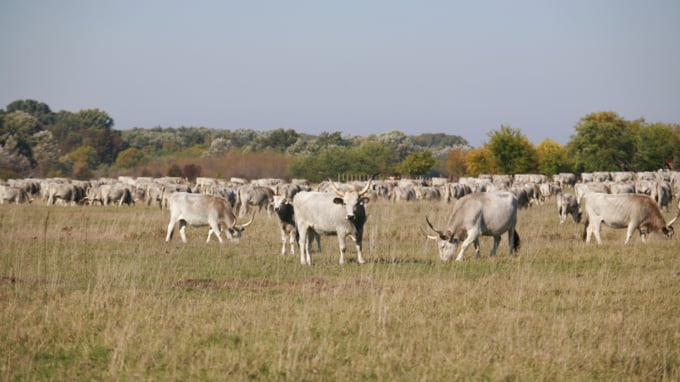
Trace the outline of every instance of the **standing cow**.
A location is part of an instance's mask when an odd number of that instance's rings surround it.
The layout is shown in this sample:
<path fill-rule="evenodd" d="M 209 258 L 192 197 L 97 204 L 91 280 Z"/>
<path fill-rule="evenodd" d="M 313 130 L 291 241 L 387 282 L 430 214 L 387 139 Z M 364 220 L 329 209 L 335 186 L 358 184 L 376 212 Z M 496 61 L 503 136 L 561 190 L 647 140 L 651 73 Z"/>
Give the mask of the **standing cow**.
<path fill-rule="evenodd" d="M 243 229 L 252 223 L 254 217 L 248 222 L 240 226 L 236 224 L 236 219 L 232 211 L 231 204 L 224 198 L 217 196 L 179 192 L 173 192 L 168 200 L 168 207 L 170 210 L 170 218 L 166 238 L 166 243 L 170 240 L 174 231 L 175 224 L 179 222 L 179 231 L 183 242 L 187 243 L 185 231 L 187 224 L 198 227 L 203 226 L 210 226 L 206 242 L 210 242 L 210 238 L 213 233 L 217 236 L 218 240 L 222 243 L 221 233 L 223 230 L 228 240 L 237 240 L 241 237 Z"/>
<path fill-rule="evenodd" d="M 629 242 L 635 229 L 639 231 L 643 241 L 646 241 L 646 235 L 651 232 L 661 233 L 667 238 L 671 238 L 674 231 L 672 225 L 678 219 L 678 215 L 667 224 L 658 205 L 653 199 L 646 195 L 636 194 L 617 194 L 589 193 L 584 196 L 585 211 L 587 215 L 583 234 L 583 238 L 588 244 L 593 233 L 599 245 L 601 244 L 600 229 L 602 223 L 613 228 L 627 228 L 625 243 Z"/>
<path fill-rule="evenodd" d="M 11 186 L 0 185 L 0 204 L 3 204 L 5 202 L 19 204 L 27 203 L 31 203 L 33 199 L 29 195 L 26 191 L 20 188 Z"/>
<path fill-rule="evenodd" d="M 300 192 L 296 194 L 293 200 L 296 221 L 299 234 L 299 241 L 302 265 L 312 265 L 311 258 L 309 251 L 308 235 L 313 232 L 320 235 L 336 234 L 339 241 L 340 256 L 339 263 L 343 264 L 346 250 L 345 237 L 350 236 L 355 241 L 357 252 L 357 261 L 361 264 L 365 263 L 362 252 L 363 227 L 366 221 L 366 215 L 364 205 L 369 199 L 363 196 L 370 189 L 372 178 L 361 191 L 350 190 L 342 192 L 331 181 L 330 185 L 334 193 L 318 192 Z"/>
<path fill-rule="evenodd" d="M 436 229 L 426 216 L 426 221 L 430 228 L 439 235 L 435 236 L 426 235 L 429 239 L 438 240 L 438 248 L 440 259 L 446 261 L 451 259 L 460 245 L 460 250 L 455 260 L 462 261 L 466 249 L 470 244 L 474 244 L 476 257 L 480 257 L 479 236 L 493 236 L 494 240 L 490 256 L 494 256 L 503 233 L 508 232 L 510 256 L 519 248 L 520 242 L 519 236 L 515 229 L 517 221 L 518 200 L 513 193 L 506 191 L 493 191 L 495 192 L 475 193 L 469 194 L 460 199 L 456 204 L 444 230 Z"/>
<path fill-rule="evenodd" d="M 294 207 L 291 200 L 287 197 L 282 195 L 274 195 L 272 205 L 275 212 L 278 218 L 282 244 L 281 252 L 282 256 L 286 254 L 286 244 L 290 242 L 290 253 L 295 254 L 295 246 L 298 242 L 299 236 L 295 220 Z M 316 238 L 318 251 L 321 252 L 320 236 L 312 232 L 312 237 L 308 238 L 311 240 Z"/>
<path fill-rule="evenodd" d="M 560 193 L 557 198 L 557 204 L 560 224 L 566 223 L 567 215 L 572 215 L 573 222 L 577 224 L 581 222 L 582 214 L 579 208 L 579 205 L 574 194 L 568 193 Z"/>

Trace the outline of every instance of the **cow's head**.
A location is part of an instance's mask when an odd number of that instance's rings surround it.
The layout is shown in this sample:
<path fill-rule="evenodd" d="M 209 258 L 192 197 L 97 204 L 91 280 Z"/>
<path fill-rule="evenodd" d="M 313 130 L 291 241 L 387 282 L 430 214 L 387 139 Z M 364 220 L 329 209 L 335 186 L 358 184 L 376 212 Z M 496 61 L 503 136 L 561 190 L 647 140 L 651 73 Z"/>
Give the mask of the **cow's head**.
<path fill-rule="evenodd" d="M 271 204 L 274 211 L 278 211 L 284 206 L 288 204 L 290 204 L 290 200 L 288 200 L 285 196 L 279 195 L 274 195 Z"/>
<path fill-rule="evenodd" d="M 253 212 L 251 219 L 247 222 L 241 225 L 237 225 L 235 221 L 233 225 L 224 230 L 226 236 L 228 240 L 232 240 L 238 242 L 242 235 L 242 233 L 246 227 L 250 225 L 254 220 L 255 213 Z"/>
<path fill-rule="evenodd" d="M 359 210 L 363 204 L 368 203 L 369 199 L 368 197 L 363 196 L 370 188 L 372 180 L 372 177 L 361 191 L 347 191 L 343 192 L 338 189 L 330 179 L 331 187 L 338 197 L 334 198 L 333 201 L 335 204 L 342 205 L 346 210 L 346 216 L 348 220 L 354 220 L 356 216 L 360 214 Z"/>
<path fill-rule="evenodd" d="M 458 250 L 459 244 L 467 238 L 467 230 L 463 229 L 460 229 L 454 232 L 450 230 L 444 232 L 435 228 L 426 215 L 426 221 L 428 225 L 437 235 L 429 235 L 423 232 L 427 238 L 438 241 L 438 250 L 440 259 L 444 261 L 448 261 L 455 255 Z"/>

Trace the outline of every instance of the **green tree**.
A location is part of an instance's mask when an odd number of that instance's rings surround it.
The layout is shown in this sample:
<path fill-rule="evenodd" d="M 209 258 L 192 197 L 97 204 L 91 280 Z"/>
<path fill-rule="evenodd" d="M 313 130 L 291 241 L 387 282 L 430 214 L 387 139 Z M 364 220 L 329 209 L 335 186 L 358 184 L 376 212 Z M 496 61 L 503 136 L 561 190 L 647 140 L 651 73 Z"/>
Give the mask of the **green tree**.
<path fill-rule="evenodd" d="M 536 149 L 523 134 L 522 136 L 520 129 L 514 129 L 505 125 L 501 125 L 500 129 L 489 133 L 490 140 L 487 147 L 494 157 L 497 174 L 504 174 L 531 173 L 538 171 L 538 162 Z"/>
<path fill-rule="evenodd" d="M 144 163 L 147 158 L 144 152 L 134 147 L 132 147 L 127 149 L 120 152 L 117 157 L 115 163 L 116 166 L 123 169 L 128 169 L 136 167 Z"/>
<path fill-rule="evenodd" d="M 13 150 L 32 161 L 33 135 L 43 130 L 39 120 L 26 112 L 19 110 L 3 115 L 3 122 L 0 129 L 0 145 L 4 145 L 9 137 L 13 137 L 14 141 L 14 146 Z"/>
<path fill-rule="evenodd" d="M 25 100 L 17 100 L 7 105 L 6 110 L 9 113 L 20 111 L 24 112 L 32 116 L 38 120 L 42 126 L 52 125 L 55 121 L 55 113 L 53 113 L 47 104 L 30 99 Z"/>
<path fill-rule="evenodd" d="M 466 152 L 462 150 L 458 149 L 459 150 L 451 150 L 448 155 L 446 165 L 446 170 L 452 178 L 457 179 L 467 174 Z"/>
<path fill-rule="evenodd" d="M 576 133 L 567 145 L 570 155 L 575 161 L 575 171 L 578 172 L 631 170 L 631 164 L 635 150 L 635 134 L 630 123 L 613 112 L 597 112 L 582 117 L 579 123 L 575 128 Z"/>
<path fill-rule="evenodd" d="M 482 146 L 484 147 L 477 148 L 470 151 L 466 154 L 466 163 L 468 175 L 473 176 L 477 176 L 481 174 L 497 174 L 496 167 L 495 158 L 493 154 L 487 146 Z"/>
<path fill-rule="evenodd" d="M 413 153 L 409 155 L 401 162 L 395 166 L 395 171 L 400 174 L 415 176 L 425 175 L 432 168 L 436 162 L 435 158 L 429 150 Z"/>
<path fill-rule="evenodd" d="M 655 124 L 643 124 L 637 128 L 636 145 L 636 149 L 633 156 L 632 167 L 633 171 L 652 171 L 660 169 L 671 169 L 674 159 L 674 155 L 679 146 L 680 137 L 667 125 L 660 122 Z"/>
<path fill-rule="evenodd" d="M 573 164 L 569 157 L 566 147 L 565 147 L 550 139 L 546 139 L 537 145 L 538 169 L 539 173 L 549 176 L 563 172 L 573 172 Z"/>
<path fill-rule="evenodd" d="M 272 150 L 278 152 L 286 152 L 289 147 L 297 142 L 299 135 L 292 129 L 285 130 L 281 128 L 266 132 L 254 145 L 255 150 L 260 151 Z"/>

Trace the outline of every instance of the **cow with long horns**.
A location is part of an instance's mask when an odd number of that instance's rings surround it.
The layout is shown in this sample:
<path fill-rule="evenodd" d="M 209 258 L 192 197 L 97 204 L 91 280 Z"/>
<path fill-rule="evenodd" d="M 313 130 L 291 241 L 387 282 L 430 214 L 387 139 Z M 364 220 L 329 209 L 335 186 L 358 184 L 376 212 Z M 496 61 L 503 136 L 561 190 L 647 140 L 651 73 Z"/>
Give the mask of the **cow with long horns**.
<path fill-rule="evenodd" d="M 501 239 L 501 235 L 507 231 L 509 242 L 509 252 L 511 256 L 519 248 L 520 242 L 519 236 L 515 229 L 517 221 L 518 200 L 513 193 L 506 191 L 494 191 L 468 194 L 461 198 L 456 204 L 444 230 L 436 229 L 426 216 L 427 225 L 438 235 L 426 235 L 429 239 L 438 240 L 438 248 L 440 260 L 449 261 L 460 247 L 456 261 L 462 261 L 465 251 L 470 244 L 474 244 L 476 257 L 480 257 L 479 236 L 491 236 L 495 239 L 489 256 L 494 256 Z"/>
<path fill-rule="evenodd" d="M 343 265 L 346 248 L 345 239 L 348 235 L 354 240 L 357 251 L 357 261 L 361 264 L 365 263 L 362 251 L 363 228 L 366 221 L 366 214 L 364 206 L 369 200 L 365 195 L 369 191 L 372 179 L 360 190 L 340 191 L 331 180 L 330 183 L 333 193 L 309 191 L 298 192 L 293 199 L 295 218 L 299 235 L 299 242 L 301 257 L 301 265 L 311 265 L 311 257 L 309 252 L 308 235 L 314 233 L 321 235 L 337 235 L 339 242 L 340 256 L 339 263 Z"/>
<path fill-rule="evenodd" d="M 220 243 L 222 243 L 221 232 L 225 231 L 225 236 L 230 240 L 239 240 L 244 229 L 253 222 L 254 216 L 246 223 L 242 225 L 237 225 L 235 216 L 232 210 L 230 202 L 222 197 L 202 194 L 196 194 L 181 192 L 174 192 L 168 199 L 168 205 L 170 212 L 170 218 L 166 238 L 166 242 L 171 239 L 174 229 L 175 224 L 179 221 L 179 230 L 183 243 L 187 242 L 185 231 L 188 224 L 196 227 L 205 226 L 210 226 L 206 242 L 209 242 L 212 234 L 216 235 Z"/>
<path fill-rule="evenodd" d="M 584 196 L 586 219 L 582 238 L 589 244 L 593 233 L 599 245 L 601 244 L 600 229 L 602 223 L 612 228 L 627 228 L 625 243 L 627 244 L 636 230 L 640 232 L 641 237 L 644 242 L 648 233 L 659 233 L 670 239 L 674 232 L 672 225 L 676 222 L 680 214 L 670 221 L 666 222 L 657 203 L 650 196 L 638 194 L 617 194 L 589 193 Z"/>

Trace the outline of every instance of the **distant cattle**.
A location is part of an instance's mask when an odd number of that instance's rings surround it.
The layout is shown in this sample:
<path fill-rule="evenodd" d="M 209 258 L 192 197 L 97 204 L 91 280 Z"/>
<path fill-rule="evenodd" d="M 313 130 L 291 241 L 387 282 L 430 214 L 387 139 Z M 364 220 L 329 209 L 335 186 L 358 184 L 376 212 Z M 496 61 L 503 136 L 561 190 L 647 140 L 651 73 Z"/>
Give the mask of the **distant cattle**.
<path fill-rule="evenodd" d="M 257 207 L 259 212 L 263 209 L 265 209 L 269 215 L 271 212 L 271 204 L 274 194 L 273 190 L 265 186 L 255 186 L 248 184 L 249 185 L 244 185 L 238 188 L 236 199 L 236 208 L 238 211 L 239 216 L 243 216 L 247 214 L 251 207 Z"/>
<path fill-rule="evenodd" d="M 308 242 L 308 234 L 313 233 L 326 235 L 330 234 L 337 235 L 339 242 L 340 256 L 339 263 L 343 265 L 346 248 L 345 239 L 348 235 L 354 239 L 357 251 L 357 261 L 361 264 L 365 262 L 362 252 L 363 227 L 366 221 L 366 214 L 364 205 L 369 199 L 363 196 L 370 190 L 371 183 L 370 179 L 365 187 L 359 191 L 350 190 L 340 191 L 331 180 L 330 185 L 334 193 L 318 192 L 298 192 L 293 199 L 293 204 L 295 211 L 295 218 L 299 234 L 299 240 L 301 256 L 301 265 L 312 265 Z"/>
<path fill-rule="evenodd" d="M 23 189 L 16 187 L 10 186 L 0 185 L 0 204 L 4 204 L 6 202 L 10 204 L 13 203 L 18 204 L 31 203 L 32 199 L 27 192 Z"/>
<path fill-rule="evenodd" d="M 565 223 L 568 215 L 572 215 L 573 223 L 580 223 L 582 214 L 579 209 L 579 206 L 574 195 L 570 193 L 563 193 L 557 196 L 557 205 L 560 223 L 561 224 Z"/>
<path fill-rule="evenodd" d="M 678 218 L 677 216 L 667 224 L 659 207 L 653 199 L 646 195 L 634 194 L 616 194 L 590 193 L 585 195 L 583 202 L 585 206 L 586 220 L 583 235 L 584 240 L 589 243 L 593 233 L 599 245 L 601 243 L 600 230 L 602 223 L 613 228 L 627 228 L 625 243 L 629 242 L 634 232 L 639 231 L 644 242 L 648 233 L 661 233 L 667 238 L 671 238 L 674 231 L 672 226 Z"/>
<path fill-rule="evenodd" d="M 491 236 L 495 239 L 489 256 L 494 256 L 501 239 L 501 235 L 507 232 L 509 241 L 509 252 L 511 256 L 519 247 L 521 241 L 515 229 L 517 221 L 518 200 L 513 193 L 505 191 L 495 191 L 497 192 L 477 193 L 469 194 L 460 199 L 455 205 L 452 213 L 444 229 L 440 230 L 434 227 L 426 215 L 426 221 L 428 225 L 438 236 L 427 235 L 429 239 L 438 240 L 439 258 L 445 261 L 450 260 L 460 247 L 456 261 L 462 261 L 465 251 L 470 244 L 474 244 L 476 257 L 480 257 L 479 236 Z"/>
<path fill-rule="evenodd" d="M 244 229 L 253 222 L 253 219 L 242 225 L 236 225 L 236 219 L 232 211 L 231 204 L 224 198 L 217 196 L 179 192 L 174 192 L 168 199 L 168 207 L 170 211 L 170 218 L 166 238 L 166 242 L 171 239 L 174 229 L 175 224 L 179 222 L 179 231 L 183 242 L 187 243 L 185 231 L 188 224 L 197 227 L 206 226 L 210 226 L 206 242 L 209 242 L 212 234 L 215 234 L 220 242 L 224 242 L 221 237 L 221 232 L 225 232 L 225 236 L 230 240 L 238 240 L 241 236 Z"/>

